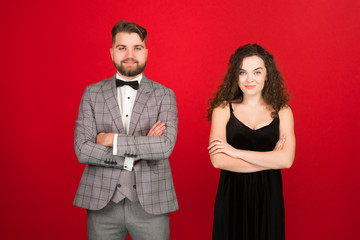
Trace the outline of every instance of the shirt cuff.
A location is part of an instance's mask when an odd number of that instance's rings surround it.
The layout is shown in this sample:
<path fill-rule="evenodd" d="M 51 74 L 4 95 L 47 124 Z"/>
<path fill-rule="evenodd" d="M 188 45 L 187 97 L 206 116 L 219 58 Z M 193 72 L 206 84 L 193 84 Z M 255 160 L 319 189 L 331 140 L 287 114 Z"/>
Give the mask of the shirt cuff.
<path fill-rule="evenodd" d="M 114 134 L 113 145 L 113 155 L 117 155 L 117 144 L 118 134 Z"/>
<path fill-rule="evenodd" d="M 124 165 L 123 167 L 125 170 L 132 171 L 134 162 L 134 158 L 130 158 L 126 157 L 124 161 Z"/>

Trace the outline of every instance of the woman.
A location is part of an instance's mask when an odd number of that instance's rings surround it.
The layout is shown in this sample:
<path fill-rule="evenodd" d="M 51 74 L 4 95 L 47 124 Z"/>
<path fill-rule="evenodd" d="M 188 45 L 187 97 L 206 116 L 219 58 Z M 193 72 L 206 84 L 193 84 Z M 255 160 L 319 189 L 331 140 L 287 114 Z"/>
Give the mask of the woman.
<path fill-rule="evenodd" d="M 210 102 L 208 117 L 211 121 L 209 152 L 213 166 L 221 170 L 214 212 L 213 239 L 225 240 L 229 239 L 274 240 L 285 239 L 284 210 L 281 173 L 280 169 L 289 168 L 293 164 L 295 153 L 295 144 L 294 123 L 292 111 L 288 104 L 288 93 L 284 87 L 283 79 L 275 64 L 273 57 L 258 44 L 248 44 L 237 49 L 230 59 L 228 71 L 223 83 L 216 95 Z"/>

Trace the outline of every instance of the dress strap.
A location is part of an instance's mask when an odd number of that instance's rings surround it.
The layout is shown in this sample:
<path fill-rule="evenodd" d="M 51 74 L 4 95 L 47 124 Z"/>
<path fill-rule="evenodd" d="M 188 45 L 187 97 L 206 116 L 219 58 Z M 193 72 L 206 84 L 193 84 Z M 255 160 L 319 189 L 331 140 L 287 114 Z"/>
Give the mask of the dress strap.
<path fill-rule="evenodd" d="M 230 112 L 233 112 L 232 103 L 230 101 L 229 104 Z"/>

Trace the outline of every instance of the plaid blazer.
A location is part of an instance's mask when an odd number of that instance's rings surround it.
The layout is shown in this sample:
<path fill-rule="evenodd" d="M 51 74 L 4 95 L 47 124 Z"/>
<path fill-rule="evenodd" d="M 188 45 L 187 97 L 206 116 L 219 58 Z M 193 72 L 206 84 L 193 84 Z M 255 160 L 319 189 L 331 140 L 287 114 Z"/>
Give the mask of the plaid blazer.
<path fill-rule="evenodd" d="M 142 159 L 135 163 L 134 168 L 136 179 L 136 190 L 140 203 L 146 212 L 153 214 L 162 214 L 178 210 L 178 204 L 175 192 L 170 165 L 168 159 L 174 147 L 177 134 L 177 107 L 174 92 L 160 84 L 150 80 L 144 74 L 141 82 L 136 97 L 130 122 L 129 135 L 125 134 L 118 105 L 114 75 L 113 77 L 88 86 L 83 95 L 80 105 L 76 123 L 74 143 L 76 155 L 79 162 L 86 164 L 74 201 L 74 205 L 91 210 L 98 210 L 106 206 L 113 196 L 121 172 L 125 157 L 132 157 Z M 118 150 L 117 155 L 113 155 L 113 148 L 96 144 L 96 137 L 99 132 L 112 133 L 118 133 Z M 146 136 L 150 128 L 159 120 L 166 124 L 166 128 L 162 136 Z"/>

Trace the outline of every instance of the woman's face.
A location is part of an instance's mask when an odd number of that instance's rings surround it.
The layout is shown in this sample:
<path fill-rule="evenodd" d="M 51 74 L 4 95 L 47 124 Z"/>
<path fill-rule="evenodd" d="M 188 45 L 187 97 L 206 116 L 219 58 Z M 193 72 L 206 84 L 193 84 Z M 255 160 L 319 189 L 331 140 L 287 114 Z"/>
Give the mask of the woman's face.
<path fill-rule="evenodd" d="M 256 56 L 250 56 L 252 57 L 248 57 L 244 58 L 242 64 L 240 68 L 239 81 L 239 86 L 244 95 L 252 95 L 261 94 L 262 89 L 264 88 L 264 84 L 266 80 L 266 70 L 264 62 L 260 57 Z"/>

